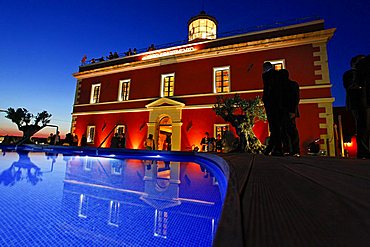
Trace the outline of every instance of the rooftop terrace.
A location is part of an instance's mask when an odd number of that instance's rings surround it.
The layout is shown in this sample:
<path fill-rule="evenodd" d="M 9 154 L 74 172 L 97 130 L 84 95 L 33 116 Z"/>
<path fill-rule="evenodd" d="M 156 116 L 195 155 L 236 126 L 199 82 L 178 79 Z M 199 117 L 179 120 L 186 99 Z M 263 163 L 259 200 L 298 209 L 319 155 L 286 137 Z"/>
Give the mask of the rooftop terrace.
<path fill-rule="evenodd" d="M 195 43 L 190 43 L 186 40 L 182 40 L 159 45 L 155 45 L 155 49 L 143 48 L 138 49 L 134 52 L 132 51 L 118 52 L 115 58 L 107 56 L 108 54 L 99 58 L 90 59 L 83 63 L 79 68 L 79 72 L 82 72 L 115 65 L 124 64 L 136 61 L 140 61 L 145 56 L 178 48 L 184 48 L 200 44 L 202 49 L 216 47 L 224 45 L 234 44 L 256 40 L 271 38 L 287 35 L 316 31 L 324 29 L 324 21 L 317 17 L 308 17 L 306 18 L 294 19 L 281 22 L 277 22 L 267 25 L 263 25 L 235 30 L 218 34 L 218 38 L 214 40 Z"/>

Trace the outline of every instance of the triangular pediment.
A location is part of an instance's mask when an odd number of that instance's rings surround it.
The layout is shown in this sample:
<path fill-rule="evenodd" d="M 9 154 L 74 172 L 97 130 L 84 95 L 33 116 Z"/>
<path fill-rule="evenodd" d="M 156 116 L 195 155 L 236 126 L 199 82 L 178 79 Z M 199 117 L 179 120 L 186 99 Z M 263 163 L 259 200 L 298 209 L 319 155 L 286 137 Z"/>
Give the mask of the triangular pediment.
<path fill-rule="evenodd" d="M 164 107 L 184 107 L 185 105 L 185 104 L 172 99 L 167 98 L 163 97 L 150 103 L 146 105 L 147 108 Z"/>

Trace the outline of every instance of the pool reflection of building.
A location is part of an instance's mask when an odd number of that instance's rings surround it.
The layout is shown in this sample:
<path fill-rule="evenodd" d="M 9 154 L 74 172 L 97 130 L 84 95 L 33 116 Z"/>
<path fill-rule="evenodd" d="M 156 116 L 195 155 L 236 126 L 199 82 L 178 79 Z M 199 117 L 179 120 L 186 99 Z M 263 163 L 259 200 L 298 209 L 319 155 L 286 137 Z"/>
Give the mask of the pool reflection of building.
<path fill-rule="evenodd" d="M 68 161 L 64 183 L 63 206 L 69 219 L 75 226 L 89 229 L 93 228 L 98 235 L 109 233 L 108 241 L 122 241 L 129 243 L 135 239 L 154 238 L 150 241 L 166 241 L 167 244 L 182 238 L 198 239 L 198 243 L 211 243 L 215 232 L 216 226 L 222 205 L 219 190 L 216 179 L 197 164 L 191 163 L 184 165 L 179 162 L 157 162 L 134 160 L 100 159 L 80 157 Z"/>

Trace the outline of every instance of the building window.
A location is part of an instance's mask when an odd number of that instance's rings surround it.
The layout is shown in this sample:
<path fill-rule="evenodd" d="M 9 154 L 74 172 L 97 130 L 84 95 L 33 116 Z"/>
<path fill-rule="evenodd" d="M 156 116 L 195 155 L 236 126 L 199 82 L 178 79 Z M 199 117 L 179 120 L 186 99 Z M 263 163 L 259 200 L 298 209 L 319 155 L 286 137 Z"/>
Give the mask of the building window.
<path fill-rule="evenodd" d="M 91 88 L 91 94 L 90 103 L 99 103 L 100 92 L 101 84 L 93 84 Z"/>
<path fill-rule="evenodd" d="M 214 124 L 214 137 L 217 138 L 217 137 L 220 133 L 221 138 L 224 138 L 225 132 L 229 130 L 229 124 Z"/>
<path fill-rule="evenodd" d="M 125 125 L 117 125 L 115 131 L 115 133 L 122 134 L 126 133 L 125 132 Z"/>
<path fill-rule="evenodd" d="M 225 93 L 230 92 L 230 67 L 228 66 L 226 67 L 214 68 L 214 93 Z"/>
<path fill-rule="evenodd" d="M 94 143 L 95 133 L 95 126 L 88 126 L 87 129 L 87 143 L 93 144 Z"/>
<path fill-rule="evenodd" d="M 127 101 L 129 98 L 130 85 L 130 81 L 129 79 L 127 80 L 121 80 L 120 83 L 119 90 L 118 101 Z"/>
<path fill-rule="evenodd" d="M 264 62 L 270 62 L 273 66 L 275 70 L 278 70 L 285 69 L 285 59 L 282 59 L 278 60 L 269 60 Z"/>
<path fill-rule="evenodd" d="M 175 74 L 173 73 L 169 74 L 163 74 L 161 77 L 161 97 L 167 97 L 174 96 L 174 80 Z"/>

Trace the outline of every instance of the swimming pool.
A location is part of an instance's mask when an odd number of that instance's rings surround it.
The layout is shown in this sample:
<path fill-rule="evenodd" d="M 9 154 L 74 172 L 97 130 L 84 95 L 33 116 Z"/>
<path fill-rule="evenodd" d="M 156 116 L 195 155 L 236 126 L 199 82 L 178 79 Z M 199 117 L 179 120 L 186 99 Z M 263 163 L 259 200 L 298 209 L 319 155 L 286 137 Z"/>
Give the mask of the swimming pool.
<path fill-rule="evenodd" d="M 16 151 L 3 151 L 0 161 L 0 246 L 185 246 L 211 246 L 220 217 L 225 196 L 228 177 L 228 166 L 218 156 L 180 152 L 169 152 L 134 150 L 93 149 L 87 148 L 82 149 L 59 147 L 26 146 L 18 147 Z"/>

